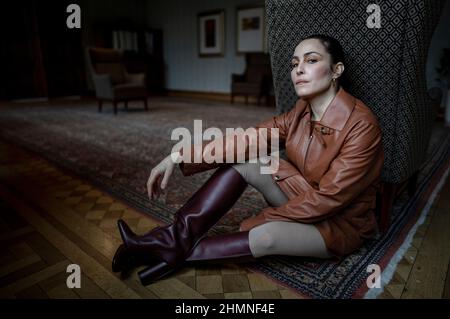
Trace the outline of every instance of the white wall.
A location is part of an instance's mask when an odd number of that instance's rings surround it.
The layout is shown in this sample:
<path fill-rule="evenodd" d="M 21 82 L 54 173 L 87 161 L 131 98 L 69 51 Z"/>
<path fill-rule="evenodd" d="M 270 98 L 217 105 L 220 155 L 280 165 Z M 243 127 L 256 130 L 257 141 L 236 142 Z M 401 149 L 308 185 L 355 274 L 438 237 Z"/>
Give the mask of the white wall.
<path fill-rule="evenodd" d="M 90 45 L 94 44 L 92 31 L 95 27 L 94 23 L 101 25 L 121 18 L 130 19 L 138 25 L 142 25 L 163 30 L 163 39 L 166 74 L 166 89 L 230 93 L 231 73 L 243 73 L 245 66 L 244 56 L 236 54 L 236 7 L 250 5 L 264 5 L 263 0 L 166 0 L 162 1 L 148 0 L 98 0 L 94 1 L 84 0 L 82 4 L 83 30 L 83 42 Z M 225 55 L 220 57 L 199 58 L 198 53 L 197 13 L 225 8 Z M 450 48 L 450 0 L 447 0 L 439 23 L 433 36 L 430 46 L 427 65 L 427 87 L 441 86 L 436 79 L 438 75 L 436 71 L 444 47 Z"/>
<path fill-rule="evenodd" d="M 148 0 L 146 4 L 147 27 L 159 28 L 163 30 L 164 55 L 166 66 L 166 89 L 226 93 L 230 93 L 231 73 L 243 73 L 245 66 L 244 56 L 236 54 L 236 7 L 257 4 L 254 0 L 216 0 L 212 1 L 204 0 L 176 0 L 154 1 Z M 206 11 L 218 10 L 225 9 L 225 55 L 221 57 L 198 57 L 198 49 L 197 14 Z M 262 1 L 259 5 L 265 5 Z"/>
<path fill-rule="evenodd" d="M 442 87 L 442 85 L 436 80 L 439 76 L 436 70 L 439 66 L 441 57 L 442 56 L 443 48 L 450 48 L 450 0 L 447 0 L 438 25 L 432 38 L 428 54 L 427 67 L 427 84 L 428 88 L 436 86 Z"/>

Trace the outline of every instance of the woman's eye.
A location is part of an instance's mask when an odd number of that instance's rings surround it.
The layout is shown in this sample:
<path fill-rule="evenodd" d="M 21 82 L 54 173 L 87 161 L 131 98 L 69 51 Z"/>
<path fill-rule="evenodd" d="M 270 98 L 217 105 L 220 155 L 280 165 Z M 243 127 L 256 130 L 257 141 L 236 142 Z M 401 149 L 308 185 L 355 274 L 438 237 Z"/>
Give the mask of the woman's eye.
<path fill-rule="evenodd" d="M 315 63 L 318 61 L 315 59 L 310 59 L 306 61 L 309 63 Z"/>
<path fill-rule="evenodd" d="M 294 68 L 296 68 L 298 65 L 298 63 L 294 62 L 295 63 L 291 63 L 291 67 Z"/>

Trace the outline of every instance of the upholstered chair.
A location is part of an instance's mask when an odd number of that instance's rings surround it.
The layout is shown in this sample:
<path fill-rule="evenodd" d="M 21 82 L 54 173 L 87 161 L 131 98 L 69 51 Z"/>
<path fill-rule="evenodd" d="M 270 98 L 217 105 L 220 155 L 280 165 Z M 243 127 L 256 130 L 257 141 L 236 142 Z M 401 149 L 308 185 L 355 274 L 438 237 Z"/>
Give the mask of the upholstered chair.
<path fill-rule="evenodd" d="M 433 104 L 427 94 L 425 70 L 428 48 L 444 2 L 440 0 L 387 0 L 375 2 L 371 0 L 332 0 L 328 1 L 312 0 L 266 0 L 266 9 L 269 51 L 270 51 L 277 109 L 279 113 L 291 110 L 297 98 L 290 79 L 290 60 L 295 47 L 302 39 L 312 34 L 326 34 L 337 38 L 341 43 L 346 54 L 346 66 L 345 71 L 349 83 L 345 89 L 368 105 L 377 116 L 382 127 L 385 162 L 383 169 L 379 208 L 380 228 L 385 232 L 389 225 L 390 209 L 397 194 L 404 188 L 414 191 L 415 180 L 425 157 L 432 127 L 433 115 Z M 377 16 L 381 23 L 378 29 L 376 24 Z M 373 7 L 373 3 L 378 4 L 379 8 Z"/>
<path fill-rule="evenodd" d="M 118 102 L 124 102 L 126 110 L 128 107 L 128 102 L 132 100 L 143 100 L 146 111 L 148 109 L 147 100 L 147 91 L 145 85 L 145 74 L 141 73 L 129 74 L 126 69 L 123 62 L 123 52 L 118 50 L 103 48 L 87 48 L 88 64 L 93 81 L 98 102 L 98 111 L 102 112 L 102 106 L 104 101 L 112 101 L 114 108 L 114 114 L 117 114 L 117 106 Z"/>
<path fill-rule="evenodd" d="M 234 97 L 240 95 L 245 96 L 245 102 L 248 103 L 248 96 L 256 96 L 258 105 L 260 105 L 261 98 L 265 97 L 266 104 L 268 104 L 272 81 L 270 62 L 270 58 L 269 54 L 263 53 L 248 53 L 246 56 L 246 67 L 243 74 L 232 74 L 231 93 L 231 103 L 234 103 Z"/>

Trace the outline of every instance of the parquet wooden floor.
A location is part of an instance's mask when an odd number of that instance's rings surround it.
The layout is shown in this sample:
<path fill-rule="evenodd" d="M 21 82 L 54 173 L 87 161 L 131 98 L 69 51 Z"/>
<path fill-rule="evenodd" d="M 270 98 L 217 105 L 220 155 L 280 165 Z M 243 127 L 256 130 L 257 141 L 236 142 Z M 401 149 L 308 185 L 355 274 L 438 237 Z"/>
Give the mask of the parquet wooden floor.
<path fill-rule="evenodd" d="M 260 274 L 250 272 L 244 268 L 232 265 L 185 268 L 169 278 L 145 287 L 141 285 L 135 271 L 129 278 L 121 279 L 119 275 L 111 272 L 111 261 L 116 249 L 121 242 L 116 223 L 121 217 L 138 233 L 143 233 L 156 226 L 157 222 L 127 206 L 86 182 L 69 174 L 43 159 L 20 148 L 0 141 L 0 298 L 274 298 L 301 298 L 298 294 L 272 281 Z M 430 215 L 415 236 L 413 244 L 398 266 L 395 275 L 380 298 L 444 297 L 448 299 L 450 293 L 448 264 L 450 257 L 449 239 L 450 216 L 450 185 L 448 181 L 440 198 L 435 204 Z M 69 264 L 78 264 L 81 269 L 81 288 L 69 289 L 66 283 L 69 274 L 66 270 Z"/>
<path fill-rule="evenodd" d="M 143 288 L 138 279 L 136 273 L 123 281 L 118 274 L 111 272 L 111 261 L 116 249 L 121 242 L 117 227 L 117 219 L 122 218 L 138 233 L 143 233 L 156 226 L 156 222 L 83 181 L 70 175 L 44 160 L 9 144 L 0 143 L 0 220 L 1 233 L 0 242 L 2 249 L 0 257 L 0 296 L 5 298 L 299 298 L 297 294 L 277 284 L 263 276 L 237 266 L 212 266 L 184 269 L 167 279 Z M 69 275 L 66 271 L 67 266 L 73 263 L 78 264 L 82 269 L 81 289 L 67 289 L 66 280 Z"/>

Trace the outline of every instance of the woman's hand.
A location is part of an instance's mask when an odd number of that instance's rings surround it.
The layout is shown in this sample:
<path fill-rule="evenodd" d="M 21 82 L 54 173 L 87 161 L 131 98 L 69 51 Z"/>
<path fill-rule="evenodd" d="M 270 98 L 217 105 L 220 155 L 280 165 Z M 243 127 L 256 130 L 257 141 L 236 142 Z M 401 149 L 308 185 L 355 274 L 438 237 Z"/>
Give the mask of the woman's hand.
<path fill-rule="evenodd" d="M 160 194 L 166 187 L 168 183 L 170 177 L 173 173 L 176 161 L 173 160 L 180 153 L 178 153 L 173 158 L 171 154 L 164 159 L 156 166 L 152 170 L 147 183 L 147 187 L 148 195 L 150 200 L 158 198 Z M 160 181 L 162 176 L 162 182 Z"/>

